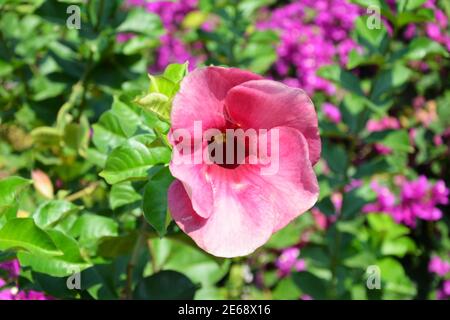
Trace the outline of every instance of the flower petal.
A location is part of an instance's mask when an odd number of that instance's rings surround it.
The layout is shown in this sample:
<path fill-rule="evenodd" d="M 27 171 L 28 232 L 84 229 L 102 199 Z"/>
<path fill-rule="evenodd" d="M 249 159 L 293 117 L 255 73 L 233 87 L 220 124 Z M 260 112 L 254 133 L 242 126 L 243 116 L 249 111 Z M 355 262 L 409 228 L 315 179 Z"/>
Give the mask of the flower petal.
<path fill-rule="evenodd" d="M 206 171 L 208 166 L 202 162 L 198 163 L 194 161 L 196 156 L 202 157 L 202 153 L 205 146 L 199 145 L 199 148 L 186 148 L 193 151 L 186 154 L 183 153 L 182 144 L 179 144 L 173 148 L 172 156 L 172 160 L 169 165 L 170 170 L 173 176 L 180 180 L 183 184 L 191 200 L 194 211 L 203 218 L 207 218 L 212 214 L 214 204 L 212 188 Z"/>
<path fill-rule="evenodd" d="M 173 218 L 180 228 L 186 233 L 204 250 L 211 254 L 221 257 L 233 257 L 246 255 L 251 253 L 266 242 L 271 237 L 274 221 L 274 214 L 266 201 L 258 190 L 246 184 L 240 184 L 242 174 L 236 173 L 242 170 L 230 170 L 215 166 L 216 181 L 215 185 L 220 196 L 215 197 L 214 213 L 207 219 L 202 218 L 194 212 L 189 198 L 185 189 L 179 181 L 174 181 L 169 190 L 168 197 L 169 209 Z"/>
<path fill-rule="evenodd" d="M 252 166 L 255 176 L 262 172 L 263 167 L 266 173 L 260 176 L 260 180 L 254 180 L 255 183 L 270 197 L 274 212 L 276 212 L 276 221 L 273 232 L 277 231 L 285 226 L 294 219 L 314 206 L 319 196 L 319 188 L 317 179 L 308 156 L 308 146 L 306 140 L 298 130 L 286 127 L 277 127 L 267 131 L 267 136 L 269 156 L 275 161 L 275 157 L 278 156 L 279 162 L 277 170 L 269 169 L 272 164 L 262 165 L 256 170 L 257 166 Z M 278 141 L 273 139 L 275 129 L 278 133 Z M 267 174 L 267 172 L 275 172 L 272 174 Z"/>
<path fill-rule="evenodd" d="M 230 257 L 246 255 L 251 253 L 266 242 L 273 233 L 313 206 L 318 197 L 318 184 L 308 157 L 308 147 L 305 139 L 295 128 L 273 128 L 268 132 L 269 158 L 278 154 L 278 168 L 272 175 L 261 175 L 262 169 L 268 169 L 264 172 L 269 172 L 270 164 L 261 165 L 257 164 L 243 164 L 234 169 L 228 169 L 215 165 L 210 165 L 205 173 L 212 185 L 214 204 L 213 212 L 207 220 L 203 218 L 195 212 L 187 192 L 180 181 L 174 182 L 169 190 L 169 208 L 173 218 L 183 231 L 189 235 L 202 249 L 214 255 L 224 257 Z M 279 139 L 277 144 L 271 137 L 276 129 Z"/>
<path fill-rule="evenodd" d="M 193 132 L 194 121 L 202 121 L 203 129 L 213 128 L 222 129 L 226 123 L 223 111 L 223 102 L 228 91 L 233 87 L 249 80 L 261 79 L 261 77 L 255 74 L 235 68 L 210 67 L 196 69 L 186 76 L 183 80 L 179 91 L 174 99 L 171 114 L 172 129 L 183 128 Z"/>
<path fill-rule="evenodd" d="M 256 80 L 246 82 L 231 89 L 228 93 L 225 101 L 227 109 L 227 113 L 234 122 L 244 128 L 252 128 L 256 129 L 263 128 L 268 129 L 279 126 L 291 127 L 300 131 L 306 139 L 309 147 L 309 155 L 311 163 L 314 165 L 320 158 L 321 144 L 318 127 L 317 115 L 315 111 L 314 106 L 310 99 L 303 90 L 289 87 L 281 83 L 269 80 Z"/>

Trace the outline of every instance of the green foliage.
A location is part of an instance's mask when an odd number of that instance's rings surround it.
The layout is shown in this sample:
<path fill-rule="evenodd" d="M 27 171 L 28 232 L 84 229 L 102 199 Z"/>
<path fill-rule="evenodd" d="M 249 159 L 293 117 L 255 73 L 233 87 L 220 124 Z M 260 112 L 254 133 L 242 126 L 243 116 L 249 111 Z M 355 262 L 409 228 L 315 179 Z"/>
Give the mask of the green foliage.
<path fill-rule="evenodd" d="M 392 32 L 382 23 L 380 28 L 370 28 L 370 15 L 360 15 L 350 36 L 360 47 L 350 52 L 347 64 L 335 62 L 321 67 L 316 74 L 336 86 L 336 95 L 326 95 L 318 90 L 311 96 L 317 110 L 322 144 L 322 157 L 315 167 L 320 187 L 319 201 L 311 212 L 307 212 L 273 235 L 266 245 L 247 258 L 219 259 L 201 250 L 171 219 L 167 204 L 167 192 L 173 180 L 169 168 L 172 148 L 168 141 L 172 103 L 189 69 L 188 62 L 170 64 L 159 74 L 147 72 L 161 53 L 162 34 L 175 35 L 193 55 L 201 56 L 199 65 L 220 65 L 236 67 L 278 79 L 274 66 L 280 35 L 278 31 L 259 29 L 256 24 L 281 3 L 271 0 L 200 0 L 197 8 L 186 15 L 177 30 L 165 30 L 160 17 L 141 8 L 125 9 L 122 0 L 60 1 L 0 1 L 0 262 L 18 259 L 21 266 L 20 284 L 62 299 L 296 299 L 309 297 L 316 299 L 423 299 L 434 297 L 438 282 L 426 270 L 431 255 L 445 257 L 450 249 L 448 207 L 439 207 L 445 215 L 440 221 L 419 221 L 414 229 L 393 220 L 389 212 L 363 213 L 365 206 L 377 200 L 371 181 L 381 181 L 401 202 L 397 179 L 425 175 L 433 181 L 444 179 L 448 187 L 448 139 L 439 144 L 450 124 L 449 54 L 445 47 L 423 34 L 407 41 L 403 36 L 406 26 L 412 22 L 420 26 L 435 19 L 433 11 L 423 7 L 424 0 L 397 1 L 394 13 L 384 0 L 352 0 L 366 10 L 369 5 L 377 5 L 392 28 Z M 276 262 L 284 248 L 300 248 L 299 259 L 304 259 L 306 271 L 295 270 L 281 277 Z M 81 9 L 81 30 L 66 27 L 67 4 L 78 4 Z M 381 120 L 387 116 L 396 117 L 401 129 L 367 130 L 368 120 Z M 48 198 L 42 195 L 32 175 L 36 169 L 45 172 L 54 193 Z M 368 266 L 377 266 L 381 273 L 381 290 L 370 290 L 366 285 Z M 342 122 L 331 123 L 320 108 L 324 101 L 335 103 L 342 115 Z M 69 277 L 80 272 L 81 290 L 69 290 L 66 282 Z M 118 35 L 133 35 L 127 42 L 118 41 Z M 445 1 L 439 1 L 448 17 L 450 8 Z M 375 152 L 379 145 L 389 149 L 384 155 Z M 419 107 L 414 106 L 416 96 L 426 101 Z M 295 77 L 300 71 L 289 70 L 289 77 Z M 213 27 L 204 28 L 205 22 L 212 22 Z"/>

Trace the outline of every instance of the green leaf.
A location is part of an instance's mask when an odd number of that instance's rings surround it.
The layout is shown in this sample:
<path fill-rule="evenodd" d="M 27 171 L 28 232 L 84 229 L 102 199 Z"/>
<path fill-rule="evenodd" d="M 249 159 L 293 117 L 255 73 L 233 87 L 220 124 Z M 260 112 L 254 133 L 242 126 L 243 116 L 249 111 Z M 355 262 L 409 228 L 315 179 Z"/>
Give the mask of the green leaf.
<path fill-rule="evenodd" d="M 113 210 L 122 206 L 133 203 L 142 199 L 142 196 L 137 192 L 135 190 L 130 182 L 124 182 L 113 185 L 111 188 L 111 191 L 109 197 L 109 201 L 110 205 Z"/>
<path fill-rule="evenodd" d="M 121 256 L 129 255 L 134 248 L 136 244 L 137 238 L 138 236 L 136 232 L 133 232 L 126 235 L 119 236 L 115 237 L 105 237 L 100 241 L 97 252 L 99 256 L 107 258 L 115 258 Z"/>
<path fill-rule="evenodd" d="M 222 279 L 229 270 L 230 261 L 226 259 L 220 259 L 208 254 L 189 243 L 190 244 L 174 239 L 164 238 L 162 239 L 153 239 L 151 244 L 154 249 L 154 254 L 153 259 L 155 264 L 164 270 L 172 270 L 180 272 L 184 274 L 196 283 L 201 283 L 203 287 L 208 286 L 212 286 Z"/>
<path fill-rule="evenodd" d="M 415 285 L 408 277 L 405 273 L 403 266 L 399 262 L 394 259 L 390 258 L 384 258 L 384 259 L 377 261 L 376 265 L 380 268 L 381 273 L 380 275 L 382 280 L 383 298 L 386 299 L 410 299 L 415 296 L 416 290 Z"/>
<path fill-rule="evenodd" d="M 414 252 L 416 249 L 416 244 L 411 238 L 403 236 L 403 237 L 392 239 L 386 239 L 383 243 L 381 249 L 381 253 L 384 255 L 394 255 L 398 257 L 404 257 L 407 253 Z"/>
<path fill-rule="evenodd" d="M 141 110 L 135 105 L 134 105 L 132 101 L 126 101 L 126 98 L 121 99 L 115 95 L 111 110 L 114 114 L 119 120 L 123 119 L 127 119 L 127 121 L 120 121 L 120 125 L 124 133 L 129 137 L 136 133 L 139 126 L 144 126 L 144 122 L 141 118 L 140 113 Z"/>
<path fill-rule="evenodd" d="M 146 219 L 149 223 L 158 233 L 161 237 L 165 235 L 166 231 L 168 217 L 167 212 L 168 211 L 167 204 L 167 191 L 173 179 L 168 168 L 164 168 L 159 172 L 146 184 L 143 197 L 142 208 Z"/>
<path fill-rule="evenodd" d="M 142 279 L 137 285 L 133 293 L 133 298 L 139 300 L 189 300 L 193 299 L 197 288 L 187 277 L 180 273 L 173 271 L 162 271 L 150 276 Z"/>
<path fill-rule="evenodd" d="M 148 176 L 148 170 L 156 164 L 163 164 L 169 162 L 171 155 L 170 149 L 162 146 L 158 146 L 150 148 L 139 142 L 134 140 L 130 140 L 113 150 L 107 159 L 105 168 L 99 175 L 104 178 L 109 184 L 113 184 L 127 180 L 143 179 Z"/>
<path fill-rule="evenodd" d="M 35 144 L 38 146 L 46 147 L 59 146 L 63 136 L 62 132 L 59 129 L 51 127 L 47 127 L 43 126 L 45 127 L 38 127 L 34 129 L 31 131 L 31 135 Z"/>
<path fill-rule="evenodd" d="M 402 64 L 398 63 L 393 66 L 393 67 L 383 71 L 377 77 L 374 81 L 373 87 L 371 95 L 372 100 L 381 100 L 384 96 L 389 94 L 395 89 L 403 85 L 408 81 L 412 74 L 411 70 Z"/>
<path fill-rule="evenodd" d="M 309 272 L 301 272 L 297 273 L 294 273 L 292 276 L 295 283 L 300 289 L 303 293 L 309 295 L 315 299 L 325 299 L 326 297 L 327 286 L 324 280 L 321 279 Z"/>
<path fill-rule="evenodd" d="M 31 180 L 27 179 L 17 176 L 13 176 L 0 180 L 0 215 L 8 210 L 12 208 L 17 207 L 17 198 L 24 188 L 28 187 L 32 182 Z"/>
<path fill-rule="evenodd" d="M 387 35 L 386 27 L 381 21 L 379 27 L 379 28 L 371 26 L 371 22 L 369 19 L 375 18 L 375 17 L 363 15 L 363 16 L 358 17 L 355 23 L 356 33 L 364 39 L 374 48 L 380 47 L 382 42 Z"/>
<path fill-rule="evenodd" d="M 414 39 L 408 46 L 408 50 L 405 57 L 412 60 L 422 60 L 427 56 L 432 54 L 441 55 L 447 58 L 449 55 L 446 49 L 441 45 L 437 42 L 427 38 L 423 37 L 419 37 Z"/>
<path fill-rule="evenodd" d="M 362 192 L 365 196 L 366 193 L 362 191 L 358 188 L 357 188 L 343 194 L 342 207 L 341 209 L 342 215 L 345 219 L 350 219 L 355 217 L 361 210 L 367 201 L 361 194 Z"/>
<path fill-rule="evenodd" d="M 94 134 L 93 135 L 93 141 L 97 148 L 102 151 L 106 152 L 109 148 L 107 147 L 114 148 L 125 142 L 127 140 L 127 136 L 122 128 L 120 119 L 111 111 L 106 111 L 108 112 L 103 113 L 98 122 L 93 125 Z"/>
<path fill-rule="evenodd" d="M 89 123 L 84 122 L 79 124 L 75 123 L 71 123 L 65 126 L 63 136 L 63 140 L 66 146 L 75 150 L 82 153 L 86 151 L 89 141 Z"/>
<path fill-rule="evenodd" d="M 358 95 L 363 96 L 365 95 L 361 87 L 359 79 L 351 73 L 343 70 L 337 65 L 328 65 L 320 68 L 316 73 L 321 77 L 331 81 L 345 89 Z"/>
<path fill-rule="evenodd" d="M 390 148 L 395 151 L 406 152 L 412 152 L 413 148 L 410 144 L 409 136 L 406 130 L 385 130 L 387 131 L 372 132 L 366 139 L 366 143 L 380 143 Z"/>
<path fill-rule="evenodd" d="M 32 218 L 15 218 L 7 221 L 5 225 L 0 230 L 0 250 L 6 250 L 13 249 L 26 250 L 32 253 L 40 255 L 42 254 L 47 255 L 59 255 L 61 253 L 47 233 L 36 226 Z"/>
<path fill-rule="evenodd" d="M 175 83 L 177 83 L 181 82 L 188 72 L 188 62 L 184 62 L 186 63 L 180 64 L 174 63 L 167 66 L 163 74 L 164 77 Z"/>
<path fill-rule="evenodd" d="M 406 226 L 399 224 L 395 223 L 392 217 L 387 214 L 377 213 L 367 214 L 367 219 L 370 227 L 379 235 L 387 239 L 396 239 L 399 237 L 409 234 L 409 230 Z"/>
<path fill-rule="evenodd" d="M 26 252 L 22 252 L 18 253 L 18 258 L 20 262 L 21 266 L 30 266 L 35 272 L 39 272 L 58 277 L 68 276 L 81 271 L 91 266 L 91 264 L 85 261 L 80 254 L 80 250 L 76 241 L 62 232 L 55 230 L 49 230 L 47 232 L 57 247 L 63 254 L 62 256 L 48 257 L 44 257 Z"/>
<path fill-rule="evenodd" d="M 67 215 L 78 212 L 80 208 L 72 203 L 64 200 L 51 200 L 40 205 L 33 215 L 34 220 L 38 226 L 45 229 L 54 225 L 59 221 L 67 216 Z"/>
<path fill-rule="evenodd" d="M 434 19 L 434 14 L 433 10 L 425 8 L 421 8 L 415 12 L 403 12 L 399 13 L 396 17 L 396 21 L 395 21 L 398 28 L 402 27 L 410 23 L 421 23 L 431 21 L 435 20 Z"/>
<path fill-rule="evenodd" d="M 118 225 L 116 221 L 110 218 L 98 215 L 90 214 L 84 214 L 76 220 L 70 231 L 70 235 L 74 237 L 79 237 L 79 243 L 88 246 L 95 245 L 97 241 L 104 237 L 113 236 L 117 236 L 118 230 Z"/>
<path fill-rule="evenodd" d="M 327 147 L 324 153 L 324 158 L 326 159 L 327 163 L 332 171 L 340 175 L 344 175 L 347 169 L 348 165 L 348 156 L 347 152 L 342 146 L 338 145 L 335 145 Z"/>
<path fill-rule="evenodd" d="M 388 170 L 389 166 L 385 159 L 381 157 L 378 157 L 361 164 L 357 169 L 356 172 L 353 177 L 356 179 L 360 179 L 369 176 L 374 175 L 372 174 L 383 172 Z"/>
<path fill-rule="evenodd" d="M 150 93 L 145 96 L 136 101 L 136 102 L 146 110 L 154 113 L 162 120 L 169 122 L 170 120 L 171 103 L 169 99 L 166 95 L 159 93 Z"/>
<path fill-rule="evenodd" d="M 169 64 L 162 75 L 148 75 L 150 80 L 150 86 L 148 94 L 136 100 L 136 102 L 148 111 L 155 113 L 162 120 L 166 122 L 170 122 L 170 116 L 172 100 L 179 89 L 181 81 L 188 72 L 188 64 L 187 62 L 183 64 Z"/>
<path fill-rule="evenodd" d="M 292 278 L 293 277 L 286 277 L 281 280 L 274 289 L 273 292 L 273 298 L 279 300 L 298 300 L 301 295 L 301 291 L 295 283 Z"/>
<path fill-rule="evenodd" d="M 399 0 L 397 3 L 397 7 L 399 11 L 410 11 L 415 9 L 419 7 L 427 1 L 425 0 Z"/>
<path fill-rule="evenodd" d="M 130 10 L 125 21 L 117 28 L 117 32 L 132 32 L 144 34 L 151 37 L 158 37 L 162 30 L 162 26 L 161 22 L 159 18 L 156 14 L 150 13 L 140 8 L 135 8 L 137 9 Z"/>

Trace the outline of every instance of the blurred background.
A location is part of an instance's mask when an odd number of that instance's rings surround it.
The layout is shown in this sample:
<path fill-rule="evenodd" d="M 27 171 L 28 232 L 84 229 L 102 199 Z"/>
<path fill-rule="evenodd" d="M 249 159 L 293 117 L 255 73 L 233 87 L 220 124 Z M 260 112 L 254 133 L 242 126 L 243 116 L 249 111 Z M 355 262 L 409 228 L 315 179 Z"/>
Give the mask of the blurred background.
<path fill-rule="evenodd" d="M 450 127 L 450 31 L 449 26 L 450 2 L 443 0 L 309 0 L 287 1 L 259 0 L 194 0 L 172 1 L 118 0 L 63 1 L 51 0 L 0 0 L 0 179 L 0 216 L 0 227 L 5 225 L 10 217 L 33 217 L 38 225 L 64 231 L 49 231 L 50 238 L 61 244 L 64 258 L 47 257 L 45 252 L 18 253 L 7 246 L 8 230 L 0 230 L 0 299 L 117 299 L 129 297 L 130 272 L 144 283 L 134 298 L 275 299 L 450 299 L 449 167 Z M 127 134 L 126 122 L 134 120 L 121 104 L 147 91 L 149 86 L 148 73 L 161 74 L 169 63 L 186 63 L 189 69 L 212 64 L 243 68 L 306 91 L 315 103 L 323 145 L 322 158 L 315 169 L 320 183 L 320 200 L 313 209 L 273 236 L 269 243 L 248 257 L 224 260 L 210 256 L 190 244 L 171 223 L 165 238 L 149 237 L 148 250 L 139 255 L 131 272 L 129 259 L 133 253 L 141 198 L 136 186 L 126 183 L 111 187 L 99 176 L 112 141 L 118 145 Z M 72 291 L 65 284 L 73 269 L 81 271 L 82 287 Z M 164 285 L 166 277 L 183 288 L 178 295 Z M 167 131 L 167 125 L 152 117 L 151 124 Z M 19 179 L 12 184 L 11 175 L 32 180 L 31 186 Z"/>

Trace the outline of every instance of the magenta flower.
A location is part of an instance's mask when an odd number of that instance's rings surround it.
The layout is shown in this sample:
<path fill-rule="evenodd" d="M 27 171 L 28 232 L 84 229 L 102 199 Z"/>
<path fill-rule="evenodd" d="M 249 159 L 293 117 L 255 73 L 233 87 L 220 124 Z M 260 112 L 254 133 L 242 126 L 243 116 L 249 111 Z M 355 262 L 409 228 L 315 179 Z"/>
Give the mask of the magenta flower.
<path fill-rule="evenodd" d="M 306 270 L 306 263 L 304 259 L 299 259 L 300 251 L 297 247 L 290 247 L 292 248 L 287 248 L 283 250 L 281 254 L 275 262 L 275 266 L 277 267 L 279 276 L 284 277 L 290 274 L 294 270 L 298 272 Z"/>
<path fill-rule="evenodd" d="M 175 98 L 171 115 L 172 125 L 169 137 L 174 147 L 170 170 L 177 180 L 171 185 L 168 195 L 169 208 L 173 218 L 180 228 L 192 238 L 202 249 L 216 256 L 228 257 L 248 255 L 266 242 L 274 232 L 284 227 L 292 220 L 312 207 L 317 200 L 319 190 L 317 180 L 312 167 L 319 160 L 321 148 L 316 112 L 310 98 L 302 91 L 271 80 L 265 80 L 256 74 L 233 68 L 209 67 L 194 70 L 183 81 L 179 92 Z M 257 144 L 250 148 L 245 141 L 235 144 L 233 138 L 229 141 L 228 133 L 230 131 L 257 131 Z M 238 158 L 225 156 L 226 164 L 216 161 L 216 151 L 229 150 L 244 145 L 244 157 Z M 191 140 L 177 134 L 183 132 L 195 137 L 199 128 L 202 137 Z M 275 163 L 278 169 L 270 174 L 262 171 L 270 170 Z M 265 153 L 264 146 L 269 148 L 271 152 Z M 256 164 L 249 163 L 250 159 L 257 160 Z M 200 155 L 200 163 L 194 161 Z M 210 145 L 215 146 L 211 152 Z"/>
<path fill-rule="evenodd" d="M 348 63 L 348 55 L 353 49 L 362 50 L 355 41 L 351 39 L 350 33 L 353 28 L 354 22 L 362 11 L 358 6 L 346 0 L 304 0 L 294 2 L 278 7 L 274 10 L 266 9 L 266 13 L 271 16 L 268 19 L 258 22 L 257 27 L 261 29 L 272 29 L 280 32 L 280 43 L 277 48 L 278 59 L 273 66 L 276 75 L 284 79 L 294 73 L 298 84 L 294 87 L 302 87 L 309 95 L 320 90 L 329 95 L 333 95 L 336 89 L 333 84 L 317 76 L 317 71 L 321 66 L 332 64 L 336 58 L 342 66 Z"/>
<path fill-rule="evenodd" d="M 440 300 L 444 300 L 450 298 L 450 280 L 445 280 L 442 285 L 442 288 L 437 291 L 437 299 Z"/>
<path fill-rule="evenodd" d="M 441 259 L 440 257 L 436 256 L 434 256 L 430 261 L 428 267 L 428 271 L 432 273 L 434 273 L 440 276 L 441 277 L 443 277 L 450 272 L 450 263 Z"/>
<path fill-rule="evenodd" d="M 411 227 L 416 227 L 416 218 L 429 221 L 436 221 L 442 219 L 442 211 L 436 206 L 448 203 L 449 190 L 441 179 L 433 185 L 432 185 L 425 176 L 420 176 L 415 180 L 409 181 L 402 177 L 396 177 L 396 183 L 401 189 L 398 199 L 387 187 L 379 186 L 375 181 L 370 185 L 377 194 L 377 201 L 364 206 L 363 212 L 384 212 L 390 214 L 396 222 L 404 224 Z"/>
<path fill-rule="evenodd" d="M 386 130 L 391 129 L 398 129 L 400 128 L 400 124 L 398 120 L 396 118 L 392 117 L 384 117 L 383 119 L 377 120 L 372 119 L 367 122 L 366 129 L 370 132 L 374 132 Z"/>
<path fill-rule="evenodd" d="M 323 111 L 325 116 L 332 122 L 337 124 L 338 123 L 342 121 L 341 113 L 338 107 L 330 103 L 325 103 L 322 105 L 322 109 Z"/>
<path fill-rule="evenodd" d="M 131 33 L 118 33 L 116 36 L 116 41 L 119 43 L 123 43 L 128 41 L 135 37 L 135 34 Z"/>
<path fill-rule="evenodd" d="M 20 266 L 18 260 L 14 259 L 15 260 L 12 260 L 0 263 L 0 269 L 6 270 L 11 278 L 15 278 L 19 275 L 20 271 Z"/>

